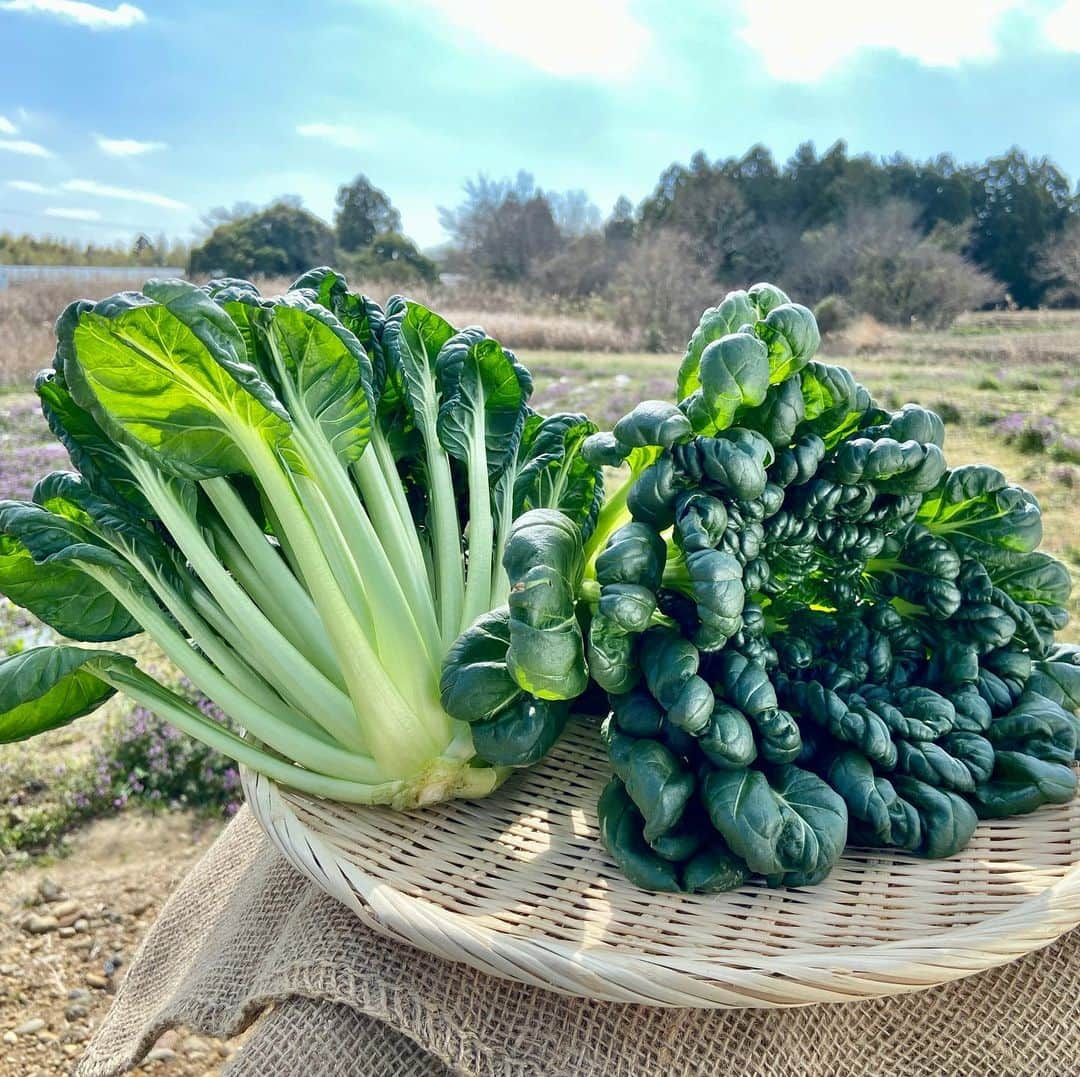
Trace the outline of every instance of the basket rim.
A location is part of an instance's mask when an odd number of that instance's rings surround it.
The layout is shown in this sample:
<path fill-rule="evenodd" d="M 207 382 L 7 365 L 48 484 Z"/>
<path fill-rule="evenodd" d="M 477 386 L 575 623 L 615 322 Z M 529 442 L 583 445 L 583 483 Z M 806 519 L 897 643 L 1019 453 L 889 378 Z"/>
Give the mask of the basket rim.
<path fill-rule="evenodd" d="M 349 907 L 364 922 L 384 935 L 492 974 L 550 990 L 608 1001 L 683 1007 L 772 1007 L 853 1001 L 923 989 L 989 969 L 1046 946 L 1080 924 L 1080 861 L 1074 862 L 1056 882 L 1002 911 L 988 914 L 975 923 L 928 934 L 920 939 L 801 949 L 782 954 L 742 954 L 734 961 L 701 960 L 633 951 L 601 942 L 577 941 L 501 930 L 467 915 L 397 889 L 390 882 L 371 876 L 334 841 L 332 817 L 321 833 L 300 819 L 293 806 L 319 800 L 283 787 L 242 767 L 242 782 L 254 815 L 283 854 L 316 884 Z M 334 805 L 345 811 L 363 811 L 356 806 Z"/>

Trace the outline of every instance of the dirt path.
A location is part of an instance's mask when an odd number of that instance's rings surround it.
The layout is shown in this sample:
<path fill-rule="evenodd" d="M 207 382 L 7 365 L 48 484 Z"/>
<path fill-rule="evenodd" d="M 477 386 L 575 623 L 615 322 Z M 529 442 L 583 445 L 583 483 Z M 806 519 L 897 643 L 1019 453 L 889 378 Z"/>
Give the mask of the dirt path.
<path fill-rule="evenodd" d="M 94 1027 L 100 1022 L 142 937 L 181 875 L 188 870 L 218 834 L 221 824 L 200 822 L 185 814 L 149 816 L 132 812 L 92 823 L 71 836 L 71 854 L 45 867 L 32 866 L 0 875 L 0 1073 L 5 1077 L 28 1077 L 70 1073 Z M 217 1073 L 231 1049 L 226 1044 L 181 1032 L 165 1034 L 148 1061 L 134 1073 L 193 1076 Z"/>

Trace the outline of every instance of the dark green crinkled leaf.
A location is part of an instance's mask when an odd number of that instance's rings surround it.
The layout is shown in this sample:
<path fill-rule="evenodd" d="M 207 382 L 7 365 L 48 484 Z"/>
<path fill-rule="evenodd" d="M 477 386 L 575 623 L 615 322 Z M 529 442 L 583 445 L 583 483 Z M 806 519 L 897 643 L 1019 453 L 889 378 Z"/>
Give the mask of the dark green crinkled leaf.
<path fill-rule="evenodd" d="M 639 682 L 641 671 L 636 656 L 636 638 L 599 611 L 592 618 L 589 628 L 587 644 L 587 660 L 590 674 L 594 682 L 607 692 L 618 694 L 629 692 Z"/>
<path fill-rule="evenodd" d="M 506 658 L 510 643 L 509 610 L 504 605 L 481 617 L 458 637 L 448 651 L 443 665 L 440 688 L 442 708 L 455 719 L 471 722 L 488 719 L 515 703 L 524 693 L 507 671 Z"/>
<path fill-rule="evenodd" d="M 668 448 L 681 441 L 688 440 L 694 433 L 688 419 L 681 410 L 669 402 L 654 400 L 646 400 L 638 404 L 614 425 L 612 432 L 616 440 L 627 449 L 650 447 Z"/>
<path fill-rule="evenodd" d="M 847 837 L 847 812 L 843 799 L 813 773 L 790 765 L 774 769 L 771 782 L 761 770 L 728 771 L 709 769 L 702 782 L 702 798 L 711 821 L 734 853 L 746 862 L 751 871 L 766 876 L 771 885 L 811 885 L 823 879 L 840 855 Z"/>
<path fill-rule="evenodd" d="M 679 823 L 695 789 L 695 780 L 670 750 L 658 741 L 642 739 L 634 743 L 627 756 L 623 778 L 626 790 L 645 820 L 643 835 L 646 841 L 651 843 L 661 835 L 669 832 Z"/>
<path fill-rule="evenodd" d="M 660 587 L 667 550 L 663 539 L 652 529 L 641 523 L 632 522 L 616 530 L 611 536 L 603 552 L 598 555 L 595 566 L 597 581 L 603 586 L 615 584 L 635 584 L 655 592 Z"/>
<path fill-rule="evenodd" d="M 891 780 L 898 795 L 912 805 L 919 814 L 921 829 L 921 843 L 911 851 L 933 859 L 944 858 L 953 855 L 968 844 L 979 821 L 974 810 L 966 799 L 958 794 L 941 789 L 914 778 L 898 775 Z"/>
<path fill-rule="evenodd" d="M 616 726 L 622 732 L 635 737 L 654 737 L 659 734 L 664 715 L 662 710 L 655 700 L 648 692 L 638 690 L 625 693 L 612 693 L 609 698 Z"/>
<path fill-rule="evenodd" d="M 745 863 L 732 853 L 723 842 L 714 838 L 710 847 L 698 853 L 687 862 L 682 873 L 683 888 L 688 892 L 707 893 L 727 892 L 738 888 L 746 882 L 750 874 Z"/>
<path fill-rule="evenodd" d="M 588 681 L 582 633 L 574 609 L 584 566 L 581 532 L 569 518 L 553 509 L 534 509 L 515 519 L 502 560 L 510 582 L 509 611 L 510 648 L 507 654 L 507 669 L 521 688 L 532 695 L 551 700 L 576 698 L 586 689 Z"/>
<path fill-rule="evenodd" d="M 1020 752 L 1000 750 L 996 753 L 994 773 L 991 779 L 977 786 L 973 799 L 979 818 L 998 818 L 1031 812 L 1048 803 L 1059 804 L 1068 802 L 1076 794 L 1077 776 L 1072 767 L 1044 761 Z"/>
<path fill-rule="evenodd" d="M 556 508 L 576 522 L 582 531 L 583 541 L 587 541 L 594 528 L 604 494 L 602 471 L 598 465 L 589 462 L 582 451 L 583 443 L 597 431 L 595 425 L 584 415 L 560 413 L 546 418 L 533 415 L 526 418 L 520 444 L 518 470 L 513 490 L 514 512 L 516 516 L 533 508 Z"/>
<path fill-rule="evenodd" d="M 547 755 L 563 731 L 569 714 L 569 703 L 538 699 L 521 694 L 505 709 L 493 718 L 472 723 L 470 729 L 476 753 L 480 759 L 494 766 L 524 767 L 534 765 Z"/>
<path fill-rule="evenodd" d="M 1078 734 L 1080 730 L 1080 720 L 1051 699 L 1032 691 L 1026 691 L 1018 700 L 1014 710 L 995 719 L 986 732 L 986 736 L 996 749 L 1023 753 L 1044 761 L 1070 766 L 1078 756 Z"/>
<path fill-rule="evenodd" d="M 918 848 L 922 840 L 920 816 L 916 809 L 898 796 L 891 782 L 876 775 L 872 766 L 863 753 L 847 748 L 834 754 L 824 772 L 829 784 L 841 795 L 847 806 L 853 826 L 854 841 L 867 840 L 873 844 L 896 847 L 910 850 Z"/>
<path fill-rule="evenodd" d="M 664 859 L 651 849 L 643 836 L 644 820 L 618 778 L 613 778 L 605 787 L 598 801 L 599 830 L 601 842 L 619 868 L 632 884 L 646 890 L 676 892 L 682 890 L 675 866 Z"/>
<path fill-rule="evenodd" d="M 736 708 L 726 704 L 718 703 L 714 707 L 706 728 L 700 735 L 697 742 L 701 751 L 714 766 L 723 769 L 740 769 L 749 766 L 758 755 L 753 730 L 745 715 Z"/>
<path fill-rule="evenodd" d="M 794 440 L 796 432 L 805 415 L 805 402 L 798 377 L 788 379 L 770 387 L 762 404 L 741 414 L 738 420 L 742 426 L 759 431 L 777 448 L 787 447 Z"/>
<path fill-rule="evenodd" d="M 1031 690 L 1052 699 L 1060 705 L 1074 711 L 1080 710 L 1080 646 L 1064 644 L 1051 650 L 1044 659 L 1034 664 L 1033 671 L 1028 683 Z"/>

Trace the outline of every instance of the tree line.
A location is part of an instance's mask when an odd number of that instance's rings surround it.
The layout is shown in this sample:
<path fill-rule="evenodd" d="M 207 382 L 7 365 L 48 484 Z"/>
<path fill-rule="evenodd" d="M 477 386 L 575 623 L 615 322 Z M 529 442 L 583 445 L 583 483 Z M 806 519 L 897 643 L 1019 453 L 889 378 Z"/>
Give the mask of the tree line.
<path fill-rule="evenodd" d="M 583 190 L 545 191 L 525 171 L 504 180 L 481 175 L 466 182 L 460 204 L 439 209 L 449 242 L 434 261 L 403 234 L 401 215 L 389 196 L 362 174 L 338 189 L 332 223 L 324 221 L 287 196 L 264 208 L 246 205 L 212 211 L 204 220 L 209 234 L 189 252 L 192 275 L 286 275 L 332 260 L 357 278 L 432 281 L 449 274 L 514 285 L 534 293 L 575 302 L 598 298 L 663 338 L 667 321 L 683 326 L 682 304 L 694 309 L 719 289 L 760 279 L 773 279 L 837 316 L 860 310 L 892 323 L 945 324 L 963 309 L 997 303 L 1026 307 L 1080 303 L 1080 199 L 1055 163 L 1016 148 L 978 164 L 961 164 L 947 153 L 928 160 L 851 154 L 840 141 L 822 153 L 806 142 L 783 164 L 759 144 L 741 156 L 710 160 L 703 151 L 664 170 L 653 190 L 636 206 L 621 196 L 605 218 Z M 0 261 L 6 249 L 27 241 L 0 236 Z M 143 237 L 142 258 L 158 248 Z"/>
<path fill-rule="evenodd" d="M 820 155 L 806 142 L 782 165 L 760 144 L 741 156 L 710 161 L 703 152 L 665 169 L 654 189 L 636 208 L 623 196 L 600 225 L 568 230 L 559 222 L 560 201 L 535 188 L 526 174 L 498 185 L 483 179 L 466 184 L 464 202 L 441 217 L 454 242 L 449 264 L 498 279 L 533 283 L 553 293 L 574 295 L 619 294 L 621 285 L 640 297 L 646 285 L 676 278 L 684 292 L 769 278 L 814 301 L 865 311 L 887 322 L 943 324 L 961 310 L 996 303 L 1027 307 L 1080 301 L 1080 202 L 1062 171 L 1047 158 L 1030 156 L 1016 148 L 979 164 L 963 165 L 947 154 L 919 162 L 900 155 L 882 159 L 850 153 L 841 141 Z"/>

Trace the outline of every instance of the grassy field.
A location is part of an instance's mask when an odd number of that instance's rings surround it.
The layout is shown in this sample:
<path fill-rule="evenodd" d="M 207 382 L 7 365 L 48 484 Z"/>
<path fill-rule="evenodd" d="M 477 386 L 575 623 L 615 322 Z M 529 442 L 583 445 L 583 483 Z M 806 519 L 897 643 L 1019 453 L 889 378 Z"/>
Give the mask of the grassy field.
<path fill-rule="evenodd" d="M 113 700 L 97 715 L 24 745 L 0 746 L 0 922 L 32 904 L 45 871 L 87 908 L 108 910 L 90 925 L 112 949 L 133 950 L 174 882 L 176 871 L 193 861 L 237 804 L 236 770 L 146 714 Z M 983 460 L 1035 491 L 1043 505 L 1044 548 L 1067 563 L 1076 583 L 1066 640 L 1080 641 L 1080 362 L 1080 312 L 972 315 L 945 333 L 896 332 L 863 320 L 825 344 L 825 358 L 848 365 L 884 405 L 898 406 L 911 399 L 937 409 L 948 421 L 947 455 L 953 464 Z M 607 427 L 643 397 L 671 399 L 678 356 L 606 351 L 621 340 L 613 327 L 560 316 L 463 304 L 451 315 L 459 325 L 477 321 L 516 348 L 535 375 L 537 409 L 585 411 Z M 57 288 L 32 296 L 0 293 L 0 497 L 26 497 L 40 474 L 66 464 L 65 453 L 51 438 L 30 391 L 33 372 L 48 362 L 52 348 L 51 321 L 68 296 Z M 94 993 L 86 1022 L 68 1021 L 66 987 L 95 965 L 86 952 L 29 952 L 38 942 L 23 932 L 10 931 L 0 945 L 0 996 L 17 1000 L 0 1029 L 41 1015 L 67 1039 L 86 1036 L 108 1006 L 109 993 Z M 48 641 L 49 631 L 0 598 L 0 651 Z M 171 1065 L 179 1074 L 215 1072 L 200 1053 Z M 17 1072 L 29 1072 L 33 1039 L 11 1048 Z M 71 1045 L 59 1040 L 49 1048 L 56 1072 L 64 1072 Z M 160 662 L 149 645 L 127 640 L 148 664 Z M 123 894 L 140 894 L 139 916 L 125 912 Z M 168 812 L 132 812 L 132 804 L 167 806 Z M 57 863 L 60 849 L 74 854 Z"/>
<path fill-rule="evenodd" d="M 633 346 L 634 333 L 602 318 L 582 316 L 589 304 L 539 303 L 510 288 L 473 286 L 465 282 L 452 287 L 424 286 L 408 289 L 410 295 L 436 309 L 457 326 L 482 324 L 492 336 L 519 350 L 546 348 L 614 353 Z M 69 302 L 86 295 L 101 296 L 114 291 L 141 288 L 146 276 L 135 271 L 127 281 L 112 279 L 96 288 L 93 281 L 53 281 L 14 285 L 0 292 L 0 391 L 15 391 L 31 382 L 36 371 L 49 363 L 54 345 L 53 326 L 58 315 Z M 359 288 L 383 299 L 402 289 L 391 283 L 372 282 Z M 275 295 L 285 290 L 291 282 L 284 277 L 259 281 L 264 295 Z"/>
<path fill-rule="evenodd" d="M 1045 549 L 1067 563 L 1077 583 L 1071 605 L 1073 620 L 1063 636 L 1080 641 L 1080 363 L 1080 313 L 971 315 L 947 333 L 897 332 L 862 323 L 825 345 L 826 358 L 849 365 L 882 403 L 894 407 L 913 400 L 941 411 L 948 424 L 947 454 L 951 463 L 982 462 L 993 464 L 1037 494 L 1044 509 Z M 677 355 L 536 349 L 525 346 L 518 350 L 535 375 L 534 405 L 541 411 L 585 411 L 607 427 L 643 398 L 671 398 Z M 65 464 L 64 453 L 51 437 L 28 390 L 30 372 L 47 362 L 50 336 L 44 331 L 5 369 L 0 349 L 0 383 L 6 370 L 8 390 L 0 394 L 0 496 L 26 497 L 38 475 Z M 18 745 L 0 749 L 0 798 L 30 781 L 41 782 L 47 768 L 67 763 L 98 740 L 111 720 L 106 716 L 51 735 L 31 753 Z M 37 643 L 48 635 L 31 619 L 0 600 L 0 648 Z M 12 341 L 0 309 L 0 340 Z M 515 314 L 490 319 L 512 328 Z M 38 300 L 38 316 L 50 300 Z"/>

